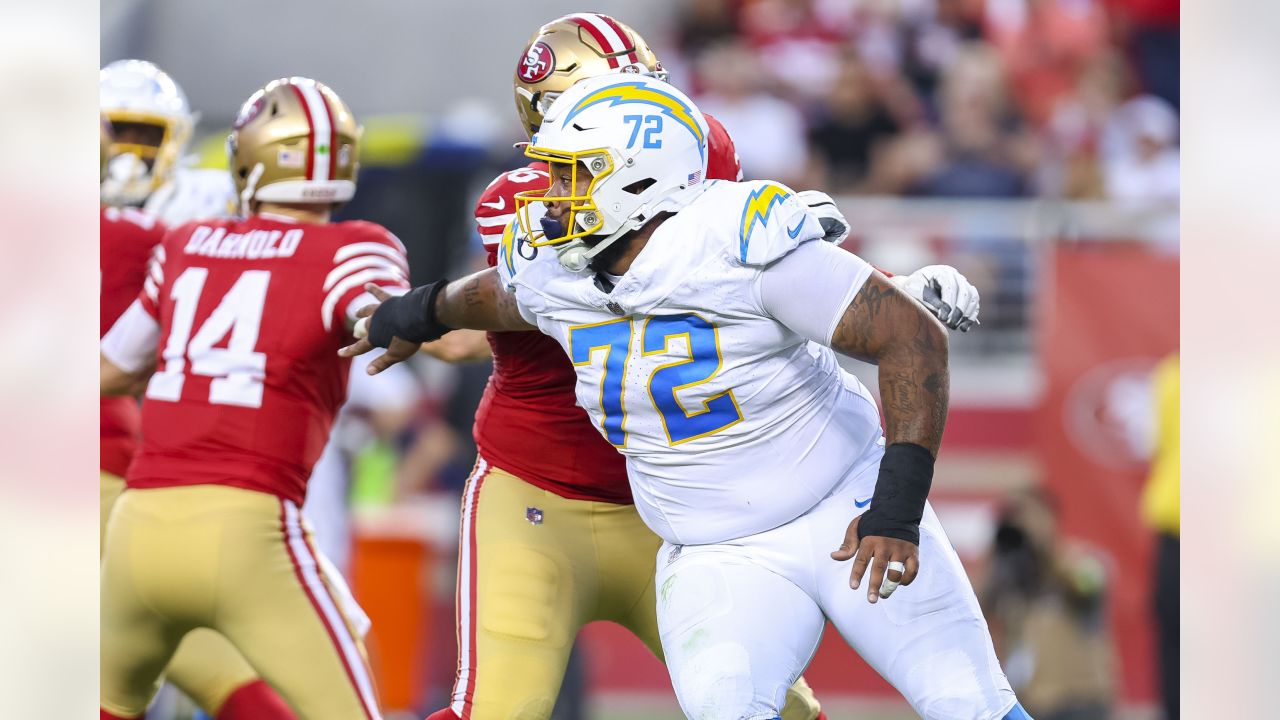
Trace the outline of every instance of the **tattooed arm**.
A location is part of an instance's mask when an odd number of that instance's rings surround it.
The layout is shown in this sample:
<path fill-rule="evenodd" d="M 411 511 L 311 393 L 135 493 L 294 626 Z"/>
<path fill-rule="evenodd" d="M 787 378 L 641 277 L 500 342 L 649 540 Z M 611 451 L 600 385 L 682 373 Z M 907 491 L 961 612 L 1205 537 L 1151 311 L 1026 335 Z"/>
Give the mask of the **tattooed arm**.
<path fill-rule="evenodd" d="M 927 310 L 863 260 L 826 243 L 807 242 L 762 271 L 758 288 L 762 310 L 797 334 L 842 353 L 879 366 L 881 400 L 885 410 L 887 443 L 915 443 L 936 456 L 947 411 L 948 380 L 947 367 L 947 338 L 943 327 Z"/>
<path fill-rule="evenodd" d="M 537 326 L 530 323 L 520 314 L 514 294 L 506 291 L 501 285 L 501 281 L 495 268 L 487 268 L 450 284 L 436 297 L 436 313 L 439 320 L 453 329 L 464 329 L 506 331 L 536 330 Z"/>
<path fill-rule="evenodd" d="M 841 546 L 830 555 L 836 561 L 854 560 L 850 572 L 850 587 L 857 589 L 870 566 L 866 590 L 869 603 L 890 596 L 899 585 L 909 585 L 919 573 L 919 532 L 947 414 L 949 394 L 948 338 L 940 322 L 878 272 L 873 271 L 840 319 L 832 335 L 831 347 L 837 351 L 879 365 L 879 389 L 885 416 L 886 446 L 870 508 L 850 521 Z"/>
<path fill-rule="evenodd" d="M 927 310 L 860 259 L 824 243 L 806 243 L 761 273 L 760 296 L 763 310 L 796 333 L 855 358 L 878 365 L 887 441 L 870 507 L 850 521 L 841 547 L 830 555 L 836 561 L 852 560 L 850 586 L 858 589 L 870 566 L 867 591 L 870 603 L 890 596 L 899 585 L 911 584 L 919 570 L 919 531 L 947 413 L 949 385 L 947 337 L 942 325 Z"/>
<path fill-rule="evenodd" d="M 879 366 L 879 387 L 885 418 L 887 444 L 905 442 L 922 446 L 937 456 L 947 413 L 949 397 L 948 338 L 941 323 L 880 273 L 873 272 L 839 320 L 829 345 L 839 352 Z"/>

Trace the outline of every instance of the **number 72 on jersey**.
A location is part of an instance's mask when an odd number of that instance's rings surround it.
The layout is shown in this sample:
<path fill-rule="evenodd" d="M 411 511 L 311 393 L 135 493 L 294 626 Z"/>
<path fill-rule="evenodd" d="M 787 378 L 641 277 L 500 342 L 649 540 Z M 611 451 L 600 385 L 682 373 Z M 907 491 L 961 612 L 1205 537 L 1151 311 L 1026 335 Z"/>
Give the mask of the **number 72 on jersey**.
<path fill-rule="evenodd" d="M 644 357 L 673 353 L 672 341 L 684 337 L 688 355 L 659 365 L 644 380 L 649 402 L 660 417 L 670 445 L 675 445 L 714 434 L 741 421 L 742 416 L 732 390 L 725 390 L 701 401 L 701 409 L 689 411 L 681 401 L 682 391 L 707 383 L 719 372 L 722 362 L 717 327 L 695 313 L 643 318 L 625 318 L 569 328 L 570 356 L 575 367 L 602 363 L 599 403 L 602 419 L 602 431 L 609 442 L 619 448 L 626 447 L 628 406 L 645 400 L 637 398 L 640 381 L 629 382 L 627 368 L 635 349 Z M 638 348 L 633 349 L 639 324 Z"/>

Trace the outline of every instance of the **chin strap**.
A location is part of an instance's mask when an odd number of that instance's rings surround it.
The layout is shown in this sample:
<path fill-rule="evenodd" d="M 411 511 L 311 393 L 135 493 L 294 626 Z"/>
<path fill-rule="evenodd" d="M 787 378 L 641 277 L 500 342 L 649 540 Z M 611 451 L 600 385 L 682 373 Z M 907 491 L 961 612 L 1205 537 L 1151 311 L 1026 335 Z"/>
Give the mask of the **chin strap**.
<path fill-rule="evenodd" d="M 244 217 L 248 217 L 251 213 L 250 205 L 256 191 L 256 187 L 258 182 L 261 178 L 265 171 L 265 166 L 261 163 L 257 163 L 248 176 L 245 188 L 240 194 L 241 213 Z"/>
<path fill-rule="evenodd" d="M 588 247 L 579 239 L 561 246 L 557 246 L 557 256 L 561 265 L 574 272 L 579 272 L 587 269 L 592 259 L 609 247 L 624 235 L 636 229 L 629 224 L 594 245 Z"/>
<path fill-rule="evenodd" d="M 588 246 L 579 238 L 555 247 L 557 258 L 563 267 L 573 272 L 580 272 L 587 269 L 592 259 L 627 233 L 641 226 L 644 221 L 633 218 L 616 231 L 595 244 Z M 546 239 L 554 240 L 564 236 L 568 232 L 563 224 L 557 219 L 544 216 L 539 220 Z"/>

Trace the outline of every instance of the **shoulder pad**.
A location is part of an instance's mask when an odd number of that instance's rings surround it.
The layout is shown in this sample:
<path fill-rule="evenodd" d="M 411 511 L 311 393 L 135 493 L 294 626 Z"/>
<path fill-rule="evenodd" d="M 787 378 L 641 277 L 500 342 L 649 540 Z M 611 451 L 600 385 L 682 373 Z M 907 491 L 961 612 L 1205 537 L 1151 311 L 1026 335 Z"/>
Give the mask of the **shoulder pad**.
<path fill-rule="evenodd" d="M 509 289 L 513 286 L 515 277 L 543 251 L 554 254 L 550 248 L 539 249 L 528 244 L 527 238 L 521 231 L 517 219 L 513 216 L 502 229 L 496 252 L 496 266 L 504 285 Z"/>
<path fill-rule="evenodd" d="M 766 265 L 788 254 L 802 243 L 823 237 L 820 224 L 796 198 L 793 190 L 770 180 L 731 184 L 737 212 L 733 216 L 737 221 L 733 254 L 744 265 Z"/>

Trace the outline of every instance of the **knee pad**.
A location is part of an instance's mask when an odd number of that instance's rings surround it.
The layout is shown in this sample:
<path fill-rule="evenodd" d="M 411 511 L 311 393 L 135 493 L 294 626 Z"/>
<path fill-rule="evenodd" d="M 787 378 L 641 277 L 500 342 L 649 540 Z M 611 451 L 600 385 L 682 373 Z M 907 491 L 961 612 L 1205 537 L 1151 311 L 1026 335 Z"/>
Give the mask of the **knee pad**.
<path fill-rule="evenodd" d="M 734 642 L 722 642 L 697 649 L 683 660 L 677 677 L 673 677 L 680 705 L 691 720 L 734 720 L 755 715 L 756 695 L 749 656 L 745 647 Z"/>
<path fill-rule="evenodd" d="M 530 641 L 545 641 L 567 624 L 566 617 L 572 613 L 572 605 L 563 594 L 571 583 L 563 583 L 559 563 L 545 554 L 519 545 L 496 546 L 486 551 L 493 554 L 486 567 L 489 576 L 478 586 L 478 617 L 485 630 L 498 634 Z"/>
<path fill-rule="evenodd" d="M 689 562 L 663 578 L 658 590 L 658 618 L 665 645 L 676 641 L 687 647 L 689 640 L 686 636 L 693 634 L 700 625 L 712 623 L 718 617 L 728 614 L 732 608 L 733 597 L 727 581 L 719 568 L 707 563 Z"/>

